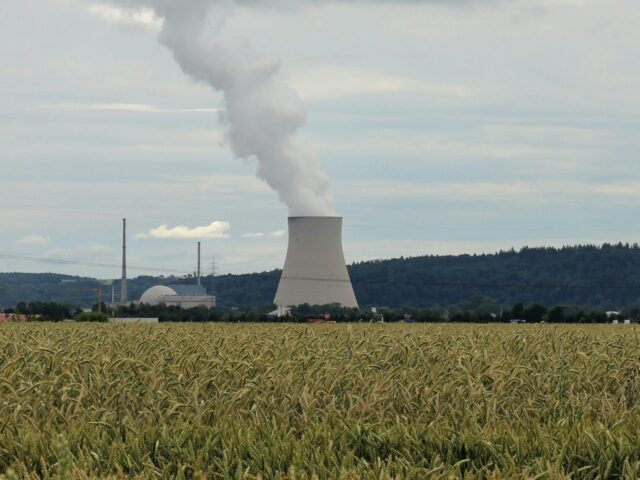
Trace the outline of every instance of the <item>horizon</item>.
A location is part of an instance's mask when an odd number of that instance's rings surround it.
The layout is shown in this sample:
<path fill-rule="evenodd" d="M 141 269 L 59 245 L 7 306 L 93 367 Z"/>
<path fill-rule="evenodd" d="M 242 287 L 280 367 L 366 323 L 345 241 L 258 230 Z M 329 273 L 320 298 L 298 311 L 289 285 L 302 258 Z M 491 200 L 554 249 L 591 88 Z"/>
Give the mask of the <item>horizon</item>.
<path fill-rule="evenodd" d="M 524 249 L 535 250 L 559 250 L 585 248 L 593 248 L 601 250 L 605 247 L 622 248 L 633 250 L 640 248 L 638 242 L 606 242 L 602 243 L 566 244 L 557 246 L 549 245 L 525 245 L 518 248 L 514 247 L 488 252 L 480 252 L 449 254 L 428 254 L 382 258 L 376 258 L 347 262 L 347 267 L 368 262 L 372 263 L 401 260 L 403 261 L 422 258 L 461 257 L 474 256 L 495 256 L 507 253 L 520 254 Z M 102 282 L 120 282 L 120 276 L 108 277 L 103 277 L 51 271 L 0 271 L 0 275 L 22 274 L 45 275 L 56 275 L 90 279 Z M 196 278 L 196 272 L 179 272 L 163 274 L 159 272 L 145 273 L 130 276 L 130 270 L 144 270 L 145 267 L 134 265 L 128 266 L 127 279 L 132 280 L 141 277 L 147 277 L 171 279 L 181 279 Z M 216 276 L 234 275 L 238 276 L 245 275 L 254 275 L 282 271 L 282 267 L 276 267 L 268 270 L 246 271 L 235 273 L 226 272 Z M 37 263 L 56 262 L 56 259 L 34 259 L 30 262 Z M 201 278 L 211 277 L 211 272 L 202 272 Z M 120 269 L 120 265 L 113 265 L 109 268 Z"/>

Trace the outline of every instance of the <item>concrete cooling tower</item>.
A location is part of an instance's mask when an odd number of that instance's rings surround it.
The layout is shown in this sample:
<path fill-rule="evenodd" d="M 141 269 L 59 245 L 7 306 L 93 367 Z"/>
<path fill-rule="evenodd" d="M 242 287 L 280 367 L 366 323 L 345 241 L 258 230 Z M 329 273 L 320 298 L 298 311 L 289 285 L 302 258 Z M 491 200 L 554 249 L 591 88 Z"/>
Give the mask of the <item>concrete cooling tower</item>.
<path fill-rule="evenodd" d="M 345 307 L 358 307 L 345 262 L 342 245 L 342 217 L 289 217 L 288 223 L 289 231 L 288 250 L 282 274 L 275 298 L 274 303 L 280 307 L 294 306 L 303 304 L 320 305 L 338 303 Z"/>

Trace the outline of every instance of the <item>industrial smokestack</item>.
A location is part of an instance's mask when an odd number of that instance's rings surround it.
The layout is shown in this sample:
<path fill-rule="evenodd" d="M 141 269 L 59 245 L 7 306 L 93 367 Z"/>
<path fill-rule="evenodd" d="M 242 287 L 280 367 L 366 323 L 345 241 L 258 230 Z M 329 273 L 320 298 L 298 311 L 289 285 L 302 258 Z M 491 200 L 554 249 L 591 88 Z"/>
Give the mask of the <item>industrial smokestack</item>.
<path fill-rule="evenodd" d="M 201 285 L 201 242 L 198 242 L 197 245 L 197 285 Z"/>
<path fill-rule="evenodd" d="M 358 306 L 346 266 L 342 245 L 342 217 L 288 217 L 289 237 L 287 255 L 274 303 L 280 307 L 294 306 L 303 304 L 318 305 L 337 303 L 350 308 Z"/>
<path fill-rule="evenodd" d="M 123 218 L 123 231 L 122 254 L 122 270 L 121 283 L 120 302 L 122 305 L 126 305 L 128 300 L 126 269 L 126 218 Z"/>

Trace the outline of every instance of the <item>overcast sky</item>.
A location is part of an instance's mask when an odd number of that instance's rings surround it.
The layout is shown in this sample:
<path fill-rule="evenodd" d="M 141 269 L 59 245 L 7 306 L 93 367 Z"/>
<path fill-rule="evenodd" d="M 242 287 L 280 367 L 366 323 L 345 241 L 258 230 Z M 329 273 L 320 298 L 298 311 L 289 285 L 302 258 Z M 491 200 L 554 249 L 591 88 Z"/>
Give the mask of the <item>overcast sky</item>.
<path fill-rule="evenodd" d="M 636 0 L 535 0 L 417 1 L 405 2 L 269 2 L 245 2 L 225 21 L 222 36 L 248 38 L 259 51 L 282 60 L 282 75 L 299 93 L 307 110 L 307 124 L 299 135 L 316 151 L 329 177 L 336 210 L 344 217 L 344 245 L 347 261 L 428 254 L 491 252 L 514 246 L 637 241 L 640 237 L 640 61 L 640 3 Z M 282 266 L 286 248 L 287 209 L 271 189 L 255 177 L 256 163 L 234 159 L 218 121 L 223 97 L 204 86 L 189 81 L 157 38 L 160 20 L 147 12 L 124 11 L 105 3 L 76 0 L 1 0 L 0 13 L 0 254 L 119 264 L 121 217 L 129 218 L 129 264 L 185 272 L 195 269 L 195 241 L 202 239 L 205 263 L 215 256 L 220 273 L 261 271 Z M 117 268 L 36 263 L 0 257 L 0 271 L 51 271 L 109 278 L 120 276 Z"/>

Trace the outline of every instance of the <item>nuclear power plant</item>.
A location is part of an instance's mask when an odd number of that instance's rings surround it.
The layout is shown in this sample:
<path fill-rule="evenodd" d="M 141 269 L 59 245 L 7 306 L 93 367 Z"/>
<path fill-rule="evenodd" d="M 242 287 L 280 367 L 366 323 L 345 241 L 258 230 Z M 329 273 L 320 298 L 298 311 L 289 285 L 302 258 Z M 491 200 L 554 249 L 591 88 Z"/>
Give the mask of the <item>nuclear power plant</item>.
<path fill-rule="evenodd" d="M 186 285 L 182 284 L 170 285 L 156 285 L 146 290 L 141 297 L 139 301 L 131 303 L 154 305 L 164 304 L 168 306 L 176 306 L 184 308 L 191 308 L 201 306 L 211 308 L 216 306 L 216 297 L 212 295 L 208 295 L 205 287 L 201 285 L 201 242 L 197 242 L 197 262 L 196 285 Z M 122 269 L 121 284 L 120 305 L 128 305 L 127 277 L 126 270 L 127 261 L 126 238 L 126 219 L 123 219 L 122 230 Z M 111 300 L 114 307 L 116 305 L 115 300 Z"/>
<path fill-rule="evenodd" d="M 286 258 L 274 301 L 278 308 L 273 314 L 281 315 L 290 307 L 306 304 L 313 305 L 338 304 L 347 308 L 359 308 L 347 269 L 342 246 L 342 217 L 332 216 L 297 216 L 288 218 L 289 239 Z M 162 304 L 187 308 L 202 306 L 210 308 L 216 306 L 216 296 L 208 295 L 205 288 L 201 285 L 200 252 L 200 243 L 198 241 L 196 285 L 156 285 L 146 290 L 137 303 L 152 305 Z M 127 303 L 126 248 L 126 220 L 123 219 L 123 227 L 121 297 L 120 305 Z"/>
<path fill-rule="evenodd" d="M 205 287 L 201 285 L 201 242 L 197 242 L 197 262 L 196 285 L 190 285 L 179 284 L 171 285 L 156 285 L 146 290 L 141 297 L 138 303 L 142 304 L 155 305 L 164 304 L 168 306 L 177 306 L 183 308 L 190 308 L 202 306 L 209 308 L 216 307 L 216 297 L 212 295 L 208 295 Z"/>
<path fill-rule="evenodd" d="M 289 234 L 287 255 L 274 302 L 279 307 L 289 307 L 303 304 L 320 305 L 336 303 L 349 308 L 358 308 L 357 302 L 346 266 L 342 244 L 342 218 L 331 216 L 316 216 L 312 217 L 289 217 L 288 222 Z"/>

